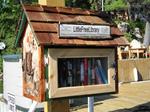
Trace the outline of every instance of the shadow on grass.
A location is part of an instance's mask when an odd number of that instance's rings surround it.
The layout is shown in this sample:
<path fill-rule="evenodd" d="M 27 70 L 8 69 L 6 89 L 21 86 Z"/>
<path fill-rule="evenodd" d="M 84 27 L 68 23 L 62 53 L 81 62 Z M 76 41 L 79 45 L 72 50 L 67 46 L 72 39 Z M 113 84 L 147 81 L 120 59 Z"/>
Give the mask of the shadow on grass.
<path fill-rule="evenodd" d="M 74 98 L 73 100 L 73 104 L 71 105 L 71 109 L 74 110 L 82 109 L 83 108 L 87 108 L 87 99 L 89 98 L 85 97 L 81 97 L 83 98 Z M 110 95 L 112 94 L 108 94 L 104 95 L 94 96 L 94 106 L 97 105 L 103 104 L 102 101 L 109 99 L 118 98 L 115 96 Z"/>
<path fill-rule="evenodd" d="M 136 106 L 132 108 L 118 109 L 120 110 L 110 111 L 113 112 L 150 112 L 150 102 Z"/>

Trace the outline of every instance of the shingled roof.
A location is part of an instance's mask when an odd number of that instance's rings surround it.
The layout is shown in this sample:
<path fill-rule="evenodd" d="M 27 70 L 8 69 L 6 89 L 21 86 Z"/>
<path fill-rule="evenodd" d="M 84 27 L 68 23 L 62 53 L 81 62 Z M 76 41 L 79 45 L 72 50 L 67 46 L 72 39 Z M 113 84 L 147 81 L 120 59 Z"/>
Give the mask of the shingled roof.
<path fill-rule="evenodd" d="M 77 8 L 57 7 L 50 7 L 39 5 L 23 5 L 23 11 L 27 20 L 28 21 L 24 24 L 29 23 L 37 41 L 39 45 L 52 46 L 110 46 L 127 45 L 128 42 L 127 41 L 123 36 L 123 35 L 119 30 L 117 27 L 111 25 L 101 18 L 99 17 L 97 13 L 92 11 L 80 9 L 81 8 Z M 76 38 L 71 39 L 59 38 L 58 29 L 59 23 L 69 23 L 76 24 L 76 23 L 100 25 L 110 25 L 111 27 L 111 33 L 112 39 L 106 40 L 94 40 L 82 39 L 78 37 Z M 16 42 L 16 46 L 21 41 L 23 37 L 23 32 L 21 35 L 17 36 Z M 20 28 L 27 26 L 25 25 L 20 25 L 21 27 Z M 19 34 L 20 29 L 18 31 Z"/>

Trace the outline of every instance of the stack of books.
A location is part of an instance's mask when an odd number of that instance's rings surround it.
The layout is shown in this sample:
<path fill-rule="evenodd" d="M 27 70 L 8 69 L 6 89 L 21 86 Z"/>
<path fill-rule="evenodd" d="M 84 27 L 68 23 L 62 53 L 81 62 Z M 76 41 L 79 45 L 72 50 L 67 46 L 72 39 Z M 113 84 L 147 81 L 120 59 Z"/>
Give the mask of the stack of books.
<path fill-rule="evenodd" d="M 103 58 L 60 58 L 62 59 L 58 59 L 58 77 L 59 87 L 64 87 L 81 86 L 91 85 L 100 84 L 106 84 L 108 83 L 108 79 L 107 72 L 108 67 L 106 65 L 108 64 L 103 64 L 108 62 L 106 61 L 104 61 Z"/>

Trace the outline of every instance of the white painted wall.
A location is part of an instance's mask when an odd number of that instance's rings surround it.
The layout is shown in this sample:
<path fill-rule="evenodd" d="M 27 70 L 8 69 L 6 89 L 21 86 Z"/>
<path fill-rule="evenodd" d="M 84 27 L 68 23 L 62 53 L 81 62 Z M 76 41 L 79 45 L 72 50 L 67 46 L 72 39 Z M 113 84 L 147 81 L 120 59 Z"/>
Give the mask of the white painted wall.
<path fill-rule="evenodd" d="M 0 112 L 8 112 L 7 105 L 3 102 L 0 101 Z"/>
<path fill-rule="evenodd" d="M 12 57 L 13 61 L 9 60 L 12 58 L 10 56 L 9 59 L 5 58 L 4 57 L 3 64 L 3 81 L 4 79 L 3 83 L 4 89 L 3 91 L 4 97 L 7 101 L 8 99 L 8 93 L 13 94 L 15 97 L 15 104 L 18 106 L 25 108 L 30 108 L 30 107 L 32 104 L 32 100 L 29 99 L 23 96 L 23 81 L 22 66 L 22 62 L 21 58 L 18 58 L 18 60 L 15 58 L 14 60 L 14 56 Z M 40 104 L 36 107 L 38 108 L 42 108 L 43 106 L 43 104 Z"/>

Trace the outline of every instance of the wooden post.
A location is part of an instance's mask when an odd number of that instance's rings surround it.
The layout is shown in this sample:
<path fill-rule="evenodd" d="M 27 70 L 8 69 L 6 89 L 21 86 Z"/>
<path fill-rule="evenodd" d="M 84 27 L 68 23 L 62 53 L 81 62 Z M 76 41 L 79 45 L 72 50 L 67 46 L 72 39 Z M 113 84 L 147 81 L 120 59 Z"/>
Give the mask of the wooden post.
<path fill-rule="evenodd" d="M 122 60 L 122 56 L 121 47 L 117 47 L 118 55 L 119 60 Z"/>
<path fill-rule="evenodd" d="M 44 112 L 69 112 L 69 99 L 58 99 L 54 100 L 45 102 Z"/>

